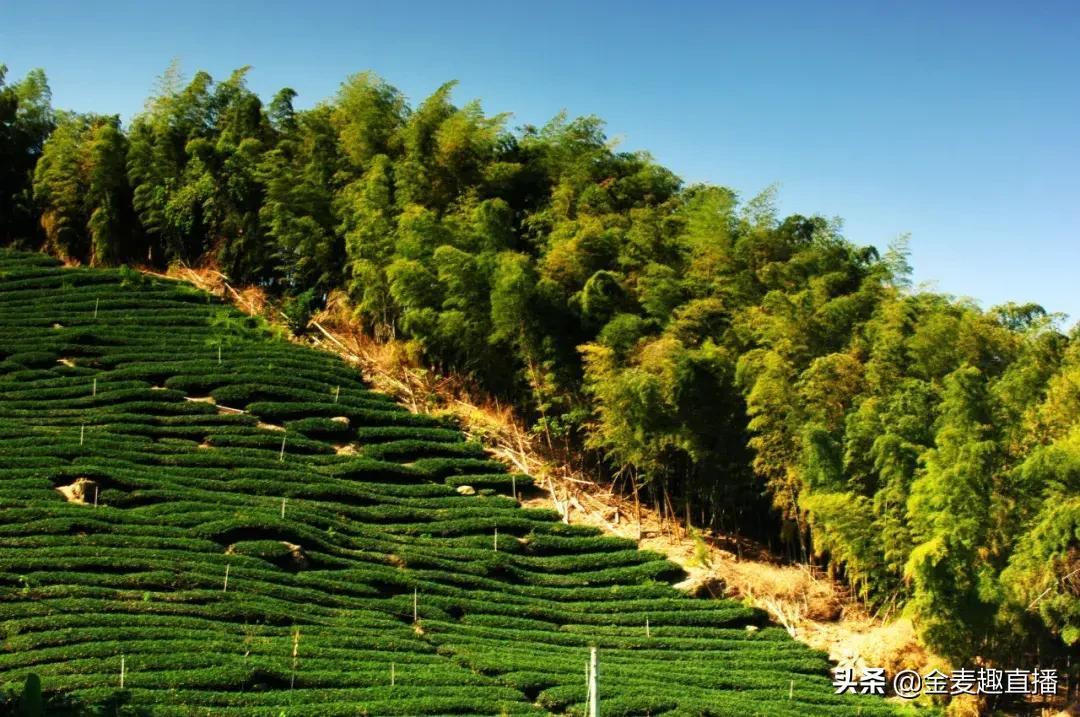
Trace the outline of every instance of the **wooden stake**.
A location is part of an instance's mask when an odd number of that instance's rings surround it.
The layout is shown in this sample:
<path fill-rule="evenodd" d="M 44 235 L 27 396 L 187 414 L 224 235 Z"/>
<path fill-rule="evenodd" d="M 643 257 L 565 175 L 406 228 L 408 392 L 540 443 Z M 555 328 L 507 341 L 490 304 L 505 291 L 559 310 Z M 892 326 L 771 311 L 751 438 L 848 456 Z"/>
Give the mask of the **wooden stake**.
<path fill-rule="evenodd" d="M 219 341 L 217 348 L 217 361 L 218 365 L 221 365 L 222 361 L 222 349 L 221 344 Z"/>
<path fill-rule="evenodd" d="M 789 684 L 789 701 L 793 699 L 793 688 L 794 682 L 792 679 Z"/>
<path fill-rule="evenodd" d="M 230 564 L 227 564 L 226 567 L 224 579 L 223 592 L 227 592 L 228 580 L 229 576 Z"/>
<path fill-rule="evenodd" d="M 99 300 L 97 297 L 95 300 L 95 305 L 93 317 L 95 319 L 99 318 L 98 317 Z"/>
<path fill-rule="evenodd" d="M 281 447 L 279 455 L 279 462 L 283 462 L 284 458 L 285 447 L 286 441 L 286 435 L 288 434 L 283 434 Z"/>
<path fill-rule="evenodd" d="M 80 445 L 84 445 L 85 428 L 85 424 L 83 424 L 80 428 Z"/>
<path fill-rule="evenodd" d="M 282 499 L 281 508 L 281 518 L 283 519 L 285 516 L 286 501 L 287 499 L 283 497 Z"/>
<path fill-rule="evenodd" d="M 635 476 L 631 476 L 635 506 L 638 537 L 636 538 L 639 542 L 643 539 L 642 520 L 641 507 L 638 484 Z"/>
<path fill-rule="evenodd" d="M 656 490 L 654 486 L 651 491 L 653 499 L 655 513 L 659 522 L 659 526 L 658 535 L 664 535 L 664 515 L 662 511 L 658 492 Z"/>
<path fill-rule="evenodd" d="M 666 485 L 663 490 L 663 496 L 666 506 L 667 514 L 669 518 L 671 526 L 671 531 L 677 540 L 682 540 L 682 531 L 677 521 L 676 513 L 671 500 L 670 493 Z"/>
<path fill-rule="evenodd" d="M 511 474 L 512 488 L 512 496 L 515 501 L 517 500 L 516 483 L 516 478 L 515 474 Z"/>
<path fill-rule="evenodd" d="M 94 378 L 92 384 L 92 396 L 96 396 L 96 390 L 97 380 L 98 379 Z"/>
<path fill-rule="evenodd" d="M 298 647 L 300 636 L 300 631 L 298 626 L 294 632 L 293 639 L 292 662 L 292 669 L 290 681 L 290 689 L 294 689 L 296 671 L 298 659 Z"/>
<path fill-rule="evenodd" d="M 390 681 L 391 687 L 395 686 L 396 677 L 395 672 L 395 663 L 391 662 L 391 668 Z"/>
<path fill-rule="evenodd" d="M 335 393 L 334 404 L 338 403 L 340 391 L 340 385 L 337 385 L 335 389 Z"/>

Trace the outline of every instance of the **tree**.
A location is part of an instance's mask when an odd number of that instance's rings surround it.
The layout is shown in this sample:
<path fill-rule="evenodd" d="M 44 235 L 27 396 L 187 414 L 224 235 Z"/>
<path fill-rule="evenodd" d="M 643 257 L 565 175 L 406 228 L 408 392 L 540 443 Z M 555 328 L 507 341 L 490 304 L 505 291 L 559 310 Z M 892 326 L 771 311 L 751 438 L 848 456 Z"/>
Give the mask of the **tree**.
<path fill-rule="evenodd" d="M 907 609 L 917 618 L 923 640 L 936 651 L 958 662 L 980 653 L 990 639 L 992 621 L 999 599 L 995 572 L 1000 569 L 1001 556 L 990 553 L 994 540 L 991 521 L 992 503 L 1000 486 L 1001 453 L 994 436 L 991 400 L 983 373 L 966 364 L 946 378 L 940 423 L 933 448 L 924 455 L 925 473 L 913 483 L 907 509 L 915 543 L 904 572 L 913 583 L 912 598 Z"/>
<path fill-rule="evenodd" d="M 43 149 L 42 157 L 35 168 L 34 189 L 35 200 L 42 206 L 41 223 L 49 249 L 65 260 L 86 260 L 89 251 L 85 209 L 86 178 L 83 168 L 83 143 L 89 126 L 86 117 L 63 117 Z"/>
<path fill-rule="evenodd" d="M 288 137 L 294 134 L 298 128 L 296 112 L 294 105 L 294 101 L 298 94 L 294 89 L 286 87 L 276 93 L 268 107 L 267 114 L 272 128 L 282 137 Z"/>
<path fill-rule="evenodd" d="M 14 84 L 5 84 L 7 66 L 0 64 L 0 243 L 6 245 L 18 241 L 30 246 L 36 246 L 41 235 L 32 196 L 35 166 L 43 151 L 44 143 L 55 125 L 55 117 L 51 105 L 51 93 L 44 72 L 39 69 L 31 70 L 24 79 Z"/>
<path fill-rule="evenodd" d="M 320 294 L 339 285 L 345 273 L 345 246 L 338 229 L 340 222 L 333 209 L 341 160 L 337 150 L 337 135 L 332 125 L 330 108 L 322 107 L 299 116 L 297 133 L 263 154 L 255 171 L 265 194 L 259 210 L 259 220 L 273 254 L 274 273 L 280 275 L 283 288 L 296 294 L 312 287 Z"/>
<path fill-rule="evenodd" d="M 330 111 L 330 121 L 338 135 L 341 147 L 353 168 L 360 172 L 365 171 L 373 157 L 392 154 L 397 141 L 396 137 L 408 114 L 408 109 L 404 98 L 399 91 L 371 72 L 364 72 L 350 76 L 341 86 Z"/>
<path fill-rule="evenodd" d="M 121 129 L 118 117 L 114 116 L 96 124 L 88 136 L 89 173 L 86 198 L 91 213 L 87 222 L 92 256 L 91 262 L 95 264 L 116 265 L 132 256 L 136 231 L 131 192 L 126 173 L 128 142 Z"/>
<path fill-rule="evenodd" d="M 131 251 L 134 232 L 131 194 L 126 175 L 127 144 L 117 117 L 62 114 L 56 129 L 47 141 L 35 170 L 34 199 L 41 208 L 40 222 L 50 251 L 67 260 L 112 265 L 126 259 Z"/>
<path fill-rule="evenodd" d="M 193 261 L 211 252 L 222 266 L 243 281 L 268 273 L 270 258 L 260 217 L 264 191 L 259 174 L 261 156 L 273 134 L 258 97 L 246 87 L 247 67 L 238 69 L 226 80 L 216 84 L 210 75 L 200 71 L 183 88 L 175 65 L 160 79 L 158 93 L 149 101 L 145 110 L 133 120 L 128 165 L 134 207 L 148 236 L 148 260 L 159 261 L 163 259 Z"/>

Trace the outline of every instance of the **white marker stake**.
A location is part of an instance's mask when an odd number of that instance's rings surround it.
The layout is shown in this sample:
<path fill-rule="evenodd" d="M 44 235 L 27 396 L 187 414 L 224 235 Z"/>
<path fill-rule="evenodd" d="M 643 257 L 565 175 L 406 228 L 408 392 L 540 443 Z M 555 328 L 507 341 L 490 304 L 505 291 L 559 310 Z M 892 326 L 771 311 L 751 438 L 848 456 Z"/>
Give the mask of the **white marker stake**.
<path fill-rule="evenodd" d="M 792 679 L 789 684 L 789 701 L 793 699 L 793 688 L 794 682 Z"/>
<path fill-rule="evenodd" d="M 497 524 L 494 529 L 494 551 L 497 552 L 498 550 L 498 531 Z"/>
<path fill-rule="evenodd" d="M 597 647 L 591 647 L 589 667 L 589 693 L 590 699 L 588 713 L 588 717 L 599 717 L 598 678 L 598 666 Z"/>
<path fill-rule="evenodd" d="M 80 428 L 80 445 L 83 445 L 84 443 L 85 429 L 85 425 L 83 424 Z"/>
<path fill-rule="evenodd" d="M 98 494 L 99 490 L 97 485 L 95 485 L 94 492 L 94 507 L 97 508 L 98 506 Z"/>
<path fill-rule="evenodd" d="M 222 350 L 220 342 L 217 347 L 217 361 L 218 365 L 221 365 L 222 361 Z"/>
<path fill-rule="evenodd" d="M 414 621 L 414 625 L 418 620 L 418 589 L 414 587 L 413 615 Z"/>
<path fill-rule="evenodd" d="M 335 390 L 335 394 L 334 403 L 338 403 L 340 391 L 340 386 L 336 386 Z"/>
<path fill-rule="evenodd" d="M 93 379 L 92 388 L 92 396 L 96 396 L 96 391 L 97 379 L 95 378 Z"/>
<path fill-rule="evenodd" d="M 516 484 L 516 478 L 514 474 L 511 475 L 512 485 L 512 495 L 514 500 L 517 501 Z"/>
<path fill-rule="evenodd" d="M 286 435 L 283 434 L 281 447 L 279 457 L 279 462 L 283 462 L 284 458 L 285 445 L 286 441 Z"/>
<path fill-rule="evenodd" d="M 95 319 L 97 319 L 98 315 L 99 301 L 96 297 L 95 302 L 95 307 L 93 317 Z"/>
<path fill-rule="evenodd" d="M 124 689 L 126 668 L 125 659 L 124 655 L 122 653 L 121 658 L 120 681 L 120 689 Z"/>
<path fill-rule="evenodd" d="M 227 563 L 224 580 L 223 592 L 227 592 L 227 588 L 229 575 L 230 565 Z"/>
<path fill-rule="evenodd" d="M 281 508 L 281 518 L 283 519 L 285 516 L 286 500 L 288 499 L 284 498 L 282 499 Z"/>
<path fill-rule="evenodd" d="M 395 672 L 395 663 L 391 662 L 391 677 L 390 681 L 392 687 L 395 686 L 396 677 Z"/>
<path fill-rule="evenodd" d="M 649 620 L 648 616 L 646 616 L 645 621 L 646 635 L 647 637 L 651 637 Z"/>

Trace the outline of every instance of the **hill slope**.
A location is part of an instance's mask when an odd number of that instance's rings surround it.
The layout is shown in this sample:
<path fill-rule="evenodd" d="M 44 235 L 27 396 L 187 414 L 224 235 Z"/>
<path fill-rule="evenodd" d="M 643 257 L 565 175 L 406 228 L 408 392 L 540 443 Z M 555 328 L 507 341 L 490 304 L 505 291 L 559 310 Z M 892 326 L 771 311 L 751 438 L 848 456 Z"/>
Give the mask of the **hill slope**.
<path fill-rule="evenodd" d="M 333 356 L 290 344 L 192 288 L 123 271 L 67 270 L 41 255 L 0 253 L 0 616 L 0 689 L 16 688 L 30 673 L 90 704 L 117 697 L 123 664 L 124 700 L 160 715 L 531 714 L 581 712 L 585 696 L 583 670 L 590 644 L 600 647 L 602 714 L 821 715 L 887 715 L 895 709 L 881 700 L 834 696 L 825 659 L 766 622 L 763 614 L 730 601 L 692 600 L 669 586 L 680 570 L 662 557 L 587 528 L 564 525 L 549 511 L 522 509 L 511 494 L 526 489 L 527 477 L 512 475 L 435 418 L 412 414 L 364 386 L 355 371 Z"/>

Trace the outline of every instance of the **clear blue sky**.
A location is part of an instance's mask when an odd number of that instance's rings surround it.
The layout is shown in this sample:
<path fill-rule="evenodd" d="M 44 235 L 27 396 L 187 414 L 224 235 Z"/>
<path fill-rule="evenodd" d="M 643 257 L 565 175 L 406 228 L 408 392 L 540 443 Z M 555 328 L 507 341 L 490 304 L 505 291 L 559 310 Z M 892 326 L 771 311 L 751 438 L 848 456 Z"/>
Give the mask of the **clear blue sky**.
<path fill-rule="evenodd" d="M 688 181 L 707 181 L 732 187 L 745 197 L 778 182 L 781 212 L 841 216 L 851 241 L 883 247 L 898 234 L 910 232 L 915 281 L 934 281 L 938 290 L 976 298 L 985 306 L 1008 300 L 1035 301 L 1080 320 L 1080 3 L 1068 0 L 1031 3 L 886 1 L 741 3 L 699 2 L 387 2 L 307 1 L 68 2 L 0 0 L 0 58 L 15 79 L 37 65 L 46 68 L 57 107 L 132 116 L 172 57 L 178 57 L 188 75 L 201 68 L 222 79 L 235 67 L 251 64 L 250 85 L 265 98 L 286 84 L 300 92 L 299 107 L 332 95 L 346 74 L 372 68 L 417 102 L 446 80 L 459 79 L 458 102 L 480 97 L 489 112 L 513 111 L 515 124 L 544 122 L 560 110 L 601 116 L 627 149 L 645 149 Z"/>

